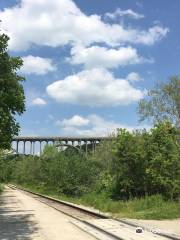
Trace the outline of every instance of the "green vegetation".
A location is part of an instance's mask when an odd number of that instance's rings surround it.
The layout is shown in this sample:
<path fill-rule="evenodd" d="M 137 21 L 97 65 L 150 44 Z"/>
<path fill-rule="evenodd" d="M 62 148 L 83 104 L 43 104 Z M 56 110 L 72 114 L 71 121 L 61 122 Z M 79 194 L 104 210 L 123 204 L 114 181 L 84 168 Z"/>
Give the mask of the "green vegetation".
<path fill-rule="evenodd" d="M 146 119 L 152 119 L 154 123 L 158 123 L 164 121 L 168 121 L 174 124 L 180 129 L 180 79 L 178 76 L 172 76 L 167 83 L 160 83 L 156 85 L 154 89 L 150 90 L 148 93 L 148 98 L 144 99 L 139 102 L 138 112 L 140 117 L 140 121 L 142 121 Z"/>
<path fill-rule="evenodd" d="M 5 158 L 1 158 L 0 163 L 0 182 L 10 182 L 49 195 L 79 203 L 96 207 L 103 211 L 111 212 L 117 216 L 122 217 L 144 218 L 149 219 L 153 218 L 156 219 L 180 217 L 180 143 L 178 138 L 179 134 L 178 129 L 167 122 L 160 123 L 148 132 L 144 130 L 131 133 L 123 129 L 120 129 L 116 140 L 103 142 L 98 146 L 95 154 L 89 154 L 87 158 L 82 154 L 75 153 L 71 154 L 70 151 L 64 151 L 58 152 L 57 149 L 51 146 L 47 146 L 40 157 L 36 156 L 17 157 L 11 159 Z"/>
<path fill-rule="evenodd" d="M 0 194 L 1 194 L 3 190 L 3 186 L 0 182 Z"/>
<path fill-rule="evenodd" d="M 24 100 L 25 102 L 24 92 L 22 82 L 25 79 L 16 72 L 19 70 L 22 65 L 22 59 L 19 57 L 11 57 L 9 54 L 7 49 L 9 37 L 4 34 L 0 34 L 0 149 L 9 149 L 11 146 L 11 141 L 13 136 L 18 134 L 19 130 L 19 125 L 16 121 L 15 116 L 23 113 L 25 109 L 25 105 Z"/>
<path fill-rule="evenodd" d="M 127 200 L 116 200 L 112 199 L 109 195 L 105 193 L 101 193 L 93 192 L 87 193 L 81 196 L 68 196 L 63 194 L 59 194 L 51 188 L 46 188 L 39 185 L 37 186 L 33 185 L 26 184 L 22 185 L 18 185 L 26 189 L 46 195 L 62 200 L 67 201 L 78 204 L 81 204 L 85 206 L 90 206 L 100 210 L 100 211 L 105 212 L 111 213 L 114 217 L 121 218 L 147 219 L 155 219 L 159 220 L 164 219 L 174 219 L 180 217 L 180 199 L 173 201 L 163 199 L 162 195 L 157 195 L 147 196 L 139 198 L 135 198 Z"/>
<path fill-rule="evenodd" d="M 101 211 L 108 212 L 112 213 L 115 217 L 125 218 L 148 219 L 170 219 L 179 218 L 180 216 L 180 200 L 176 201 L 176 202 L 164 200 L 161 195 L 156 195 L 148 196 L 140 198 L 135 198 L 127 200 L 121 201 L 114 200 L 107 196 L 102 194 L 100 195 L 95 194 L 93 195 L 90 194 L 85 196 L 81 199 L 77 201 L 75 200 L 78 203 L 89 205 L 101 210 Z"/>

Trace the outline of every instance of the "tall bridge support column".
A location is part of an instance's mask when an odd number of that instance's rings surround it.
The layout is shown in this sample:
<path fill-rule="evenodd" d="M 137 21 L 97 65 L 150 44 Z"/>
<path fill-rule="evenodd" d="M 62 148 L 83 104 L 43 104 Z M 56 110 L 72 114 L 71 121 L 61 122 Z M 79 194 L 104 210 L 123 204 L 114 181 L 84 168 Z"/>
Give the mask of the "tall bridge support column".
<path fill-rule="evenodd" d="M 88 153 L 88 143 L 89 142 L 85 141 L 85 153 L 86 157 Z"/>
<path fill-rule="evenodd" d="M 25 155 L 26 151 L 25 146 L 26 148 L 26 141 L 23 141 L 23 155 Z"/>
<path fill-rule="evenodd" d="M 32 141 L 30 141 L 30 155 L 32 155 Z"/>
<path fill-rule="evenodd" d="M 35 155 L 35 141 L 33 141 L 32 154 Z"/>
<path fill-rule="evenodd" d="M 81 141 L 79 139 L 78 144 L 78 146 L 81 152 Z"/>
<path fill-rule="evenodd" d="M 41 144 L 42 142 L 40 140 L 39 145 L 40 143 L 40 148 L 39 155 L 43 154 L 42 153 L 42 145 Z"/>
<path fill-rule="evenodd" d="M 16 141 L 16 153 L 18 153 L 19 149 L 19 141 Z"/>
<path fill-rule="evenodd" d="M 94 154 L 96 151 L 96 141 L 94 141 Z"/>
<path fill-rule="evenodd" d="M 95 153 L 95 141 L 91 141 L 92 154 L 94 155 Z"/>

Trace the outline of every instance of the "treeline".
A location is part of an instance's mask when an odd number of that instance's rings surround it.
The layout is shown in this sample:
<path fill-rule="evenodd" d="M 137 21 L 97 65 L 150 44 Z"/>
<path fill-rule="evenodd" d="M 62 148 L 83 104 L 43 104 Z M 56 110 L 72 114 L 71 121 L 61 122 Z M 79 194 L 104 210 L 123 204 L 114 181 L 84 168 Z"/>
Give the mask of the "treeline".
<path fill-rule="evenodd" d="M 89 153 L 88 157 L 82 154 L 72 154 L 68 151 L 62 152 L 58 152 L 56 148 L 49 146 L 45 148 L 41 157 L 35 156 L 8 158 L 0 157 L 0 182 L 11 182 L 26 186 L 35 186 L 41 189 L 45 189 L 50 192 L 58 194 L 64 194 L 68 196 L 81 196 L 88 193 L 104 193 L 113 199 L 127 199 L 137 197 L 149 196 L 159 194 L 168 199 L 174 200 L 180 198 L 180 151 L 179 130 L 167 122 L 157 125 L 149 131 L 144 130 L 140 131 L 130 132 L 124 129 L 119 129 L 117 140 L 103 142 L 98 146 L 95 155 Z"/>

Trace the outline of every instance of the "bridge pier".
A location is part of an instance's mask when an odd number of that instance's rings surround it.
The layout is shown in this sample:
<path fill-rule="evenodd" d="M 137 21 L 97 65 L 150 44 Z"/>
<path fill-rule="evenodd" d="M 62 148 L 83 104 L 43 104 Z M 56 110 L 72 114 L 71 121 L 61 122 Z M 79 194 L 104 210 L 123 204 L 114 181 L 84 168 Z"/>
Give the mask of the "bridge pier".
<path fill-rule="evenodd" d="M 88 151 L 88 143 L 89 142 L 85 141 L 85 153 L 87 157 Z"/>
<path fill-rule="evenodd" d="M 30 155 L 32 155 L 32 141 L 30 141 Z"/>
<path fill-rule="evenodd" d="M 16 144 L 16 151 L 18 154 L 19 148 L 19 141 L 17 141 Z"/>
<path fill-rule="evenodd" d="M 26 141 L 24 139 L 23 144 L 23 152 L 24 156 L 25 154 L 26 150 L 25 152 Z"/>

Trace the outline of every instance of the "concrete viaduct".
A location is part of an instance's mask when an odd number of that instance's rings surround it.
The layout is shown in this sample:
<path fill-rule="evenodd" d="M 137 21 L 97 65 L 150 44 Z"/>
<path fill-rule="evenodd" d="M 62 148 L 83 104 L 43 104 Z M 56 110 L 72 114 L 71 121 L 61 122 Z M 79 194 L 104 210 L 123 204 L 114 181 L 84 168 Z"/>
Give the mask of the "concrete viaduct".
<path fill-rule="evenodd" d="M 57 147 L 61 147 L 66 146 L 73 147 L 80 150 L 81 150 L 82 145 L 87 155 L 88 150 L 88 147 L 91 146 L 91 149 L 93 153 L 96 151 L 96 146 L 102 141 L 107 140 L 111 140 L 114 138 L 108 137 L 57 137 L 34 137 L 26 136 L 28 137 L 23 136 L 13 137 L 12 143 L 13 149 L 14 149 L 16 153 L 29 154 L 33 155 L 37 154 L 37 151 L 40 155 L 42 153 L 42 149 L 44 145 L 53 145 Z M 38 145 L 38 150 L 37 148 Z"/>

